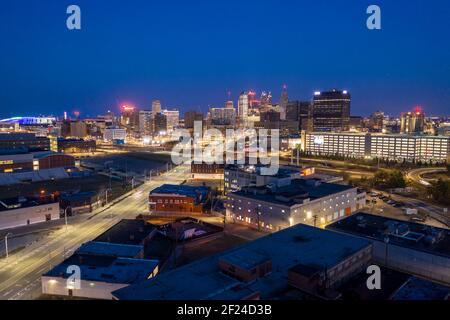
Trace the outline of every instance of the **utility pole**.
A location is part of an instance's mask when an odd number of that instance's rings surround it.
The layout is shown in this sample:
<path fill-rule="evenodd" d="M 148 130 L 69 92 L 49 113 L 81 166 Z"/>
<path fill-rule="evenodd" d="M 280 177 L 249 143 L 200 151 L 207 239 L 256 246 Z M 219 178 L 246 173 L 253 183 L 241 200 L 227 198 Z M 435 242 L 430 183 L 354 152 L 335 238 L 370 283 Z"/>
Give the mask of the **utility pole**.
<path fill-rule="evenodd" d="M 389 240 L 389 236 L 390 235 L 386 234 L 384 239 L 385 245 L 385 265 L 387 269 L 388 267 L 388 248 Z"/>
<path fill-rule="evenodd" d="M 258 232 L 262 231 L 260 229 L 260 212 L 259 205 L 256 210 L 257 212 L 257 216 Z"/>
<path fill-rule="evenodd" d="M 14 235 L 11 233 L 7 233 L 4 239 L 5 239 L 5 248 L 6 258 L 7 260 L 9 256 L 8 247 L 8 237 Z"/>
<path fill-rule="evenodd" d="M 66 207 L 64 210 L 65 224 L 65 229 L 67 233 L 68 224 L 67 215 L 67 210 L 71 207 Z"/>

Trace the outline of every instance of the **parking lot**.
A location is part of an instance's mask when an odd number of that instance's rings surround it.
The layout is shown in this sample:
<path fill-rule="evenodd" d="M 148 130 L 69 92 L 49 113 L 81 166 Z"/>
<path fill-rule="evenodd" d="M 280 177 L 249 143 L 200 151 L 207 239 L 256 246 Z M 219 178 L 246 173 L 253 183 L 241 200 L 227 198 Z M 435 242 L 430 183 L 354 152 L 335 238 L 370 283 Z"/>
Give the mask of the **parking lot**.
<path fill-rule="evenodd" d="M 409 205 L 404 202 L 394 200 L 391 196 L 378 192 L 368 193 L 368 209 L 369 213 L 381 215 L 386 217 L 400 220 L 426 224 L 437 227 L 446 227 L 446 226 L 433 219 L 429 218 L 423 211 L 417 208 L 413 205 Z"/>

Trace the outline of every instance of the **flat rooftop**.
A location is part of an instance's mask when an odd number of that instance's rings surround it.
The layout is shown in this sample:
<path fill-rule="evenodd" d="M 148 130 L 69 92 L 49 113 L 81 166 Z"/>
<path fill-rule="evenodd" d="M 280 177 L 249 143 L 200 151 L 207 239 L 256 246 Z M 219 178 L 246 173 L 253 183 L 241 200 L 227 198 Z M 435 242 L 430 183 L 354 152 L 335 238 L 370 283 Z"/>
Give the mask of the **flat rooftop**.
<path fill-rule="evenodd" d="M 90 200 L 96 196 L 98 195 L 98 193 L 94 191 L 83 191 L 85 192 L 69 193 L 62 193 L 60 197 L 62 200 L 71 201 L 81 201 Z"/>
<path fill-rule="evenodd" d="M 117 257 L 128 258 L 134 258 L 138 256 L 144 250 L 144 246 L 140 245 L 134 245 L 120 244 L 101 242 L 94 241 L 90 241 L 82 245 L 77 251 L 77 252 L 81 254 L 100 255 L 105 255 Z"/>
<path fill-rule="evenodd" d="M 321 182 L 317 179 L 296 179 L 291 181 L 290 185 L 277 188 L 274 192 L 265 187 L 256 187 L 244 188 L 241 190 L 231 194 L 230 197 L 236 195 L 272 203 L 290 206 L 299 204 L 298 200 L 305 199 L 314 200 L 349 190 L 354 189 L 354 187 L 349 185 L 336 184 L 332 183 L 325 183 Z"/>
<path fill-rule="evenodd" d="M 149 224 L 142 220 L 123 219 L 118 223 L 96 238 L 94 241 L 120 244 L 137 245 L 141 244 L 146 238 L 156 230 L 156 226 Z"/>
<path fill-rule="evenodd" d="M 238 267 L 249 270 L 257 266 L 271 260 L 268 256 L 243 248 L 242 250 L 235 252 L 230 253 L 221 257 L 220 260 Z"/>
<path fill-rule="evenodd" d="M 37 139 L 36 135 L 33 133 L 27 133 L 7 132 L 1 132 L 0 135 L 0 141 L 20 140 L 24 141 L 25 140 L 33 140 Z"/>
<path fill-rule="evenodd" d="M 434 254 L 450 258 L 450 230 L 434 227 L 427 225 L 398 220 L 370 214 L 361 212 L 327 226 L 327 229 L 363 237 L 372 240 L 384 241 L 387 233 L 389 236 L 389 244 L 405 247 L 415 250 L 423 251 Z"/>
<path fill-rule="evenodd" d="M 415 277 L 411 277 L 403 286 L 394 293 L 391 299 L 394 300 L 450 300 L 450 287 L 445 286 L 437 283 Z"/>
<path fill-rule="evenodd" d="M 67 273 L 67 268 L 72 265 L 76 265 L 80 267 L 82 280 L 112 283 L 131 284 L 140 282 L 146 280 L 157 266 L 159 262 L 156 260 L 134 259 L 128 258 L 121 258 L 109 256 L 102 256 L 88 255 L 76 253 L 42 276 L 51 277 L 57 277 L 66 279 L 71 275 Z"/>
<path fill-rule="evenodd" d="M 195 198 L 200 195 L 207 195 L 209 191 L 209 188 L 204 186 L 177 185 L 167 184 L 165 184 L 155 189 L 149 194 L 177 194 Z"/>
<path fill-rule="evenodd" d="M 239 299 L 244 291 L 246 296 L 252 292 L 259 292 L 262 299 L 267 299 L 288 287 L 287 275 L 289 269 L 299 264 L 308 265 L 322 265 L 326 267 L 333 267 L 351 255 L 370 246 L 370 242 L 362 239 L 330 231 L 299 224 L 295 226 L 247 243 L 223 253 L 217 254 L 162 274 L 150 280 L 124 288 L 113 293 L 116 298 L 124 300 L 195 300 L 214 299 L 219 300 L 224 298 L 231 299 Z M 218 265 L 220 259 L 236 259 L 241 256 L 250 256 L 257 260 L 262 257 L 272 260 L 272 272 L 256 281 L 247 284 L 221 272 Z M 244 260 L 244 264 L 253 263 Z"/>
<path fill-rule="evenodd" d="M 233 170 L 241 172 L 243 172 L 251 174 L 256 174 L 260 175 L 261 173 L 261 169 L 270 167 L 268 166 L 270 165 L 265 165 L 259 164 L 251 165 L 245 164 L 241 165 L 237 164 L 228 164 L 225 166 L 225 170 Z M 278 171 L 277 174 L 270 176 L 272 177 L 283 178 L 291 177 L 291 175 L 296 174 L 300 174 L 300 168 L 296 168 L 287 166 L 281 166 Z"/>
<path fill-rule="evenodd" d="M 36 197 L 16 197 L 12 198 L 0 199 L 0 212 L 5 211 L 14 210 L 24 208 L 28 208 L 36 206 L 52 204 L 58 202 L 48 197 L 44 197 L 40 198 Z"/>
<path fill-rule="evenodd" d="M 159 194 L 174 194 L 188 197 L 194 199 L 197 204 L 203 202 L 207 199 L 210 189 L 209 187 L 203 186 L 178 185 L 165 184 L 157 188 L 156 188 L 150 192 L 150 195 Z"/>

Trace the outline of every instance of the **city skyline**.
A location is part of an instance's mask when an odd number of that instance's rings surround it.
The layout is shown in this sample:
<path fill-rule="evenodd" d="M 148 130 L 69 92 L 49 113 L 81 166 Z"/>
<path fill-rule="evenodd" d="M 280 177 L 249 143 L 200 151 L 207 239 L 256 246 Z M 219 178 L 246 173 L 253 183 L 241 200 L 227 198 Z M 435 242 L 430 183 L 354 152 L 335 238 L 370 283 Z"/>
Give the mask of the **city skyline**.
<path fill-rule="evenodd" d="M 152 99 L 160 99 L 165 107 L 178 107 L 182 113 L 191 109 L 199 109 L 206 113 L 208 107 L 222 107 L 230 92 L 235 104 L 241 91 L 252 89 L 258 91 L 271 90 L 275 101 L 279 101 L 283 83 L 287 84 L 290 100 L 310 100 L 315 90 L 345 89 L 352 93 L 352 114 L 365 116 L 379 109 L 395 116 L 420 104 L 428 115 L 446 115 L 450 98 L 450 65 L 447 58 L 450 53 L 450 44 L 444 41 L 450 25 L 447 18 L 450 11 L 449 2 L 437 1 L 432 7 L 423 1 L 378 2 L 382 10 L 382 30 L 370 31 L 365 27 L 367 3 L 344 5 L 335 1 L 304 3 L 264 1 L 261 5 L 250 1 L 243 3 L 202 3 L 195 7 L 175 0 L 167 4 L 138 1 L 131 3 L 110 1 L 107 8 L 100 2 L 78 1 L 83 17 L 82 30 L 68 31 L 65 25 L 67 3 L 41 5 L 36 1 L 26 1 L 27 10 L 23 10 L 23 0 L 5 4 L 0 16 L 0 25 L 5 41 L 0 44 L 4 58 L 0 63 L 0 71 L 5 76 L 0 79 L 0 118 L 18 115 L 59 114 L 80 111 L 82 116 L 95 116 L 111 109 L 117 111 L 123 103 L 131 103 L 143 109 L 150 108 Z"/>

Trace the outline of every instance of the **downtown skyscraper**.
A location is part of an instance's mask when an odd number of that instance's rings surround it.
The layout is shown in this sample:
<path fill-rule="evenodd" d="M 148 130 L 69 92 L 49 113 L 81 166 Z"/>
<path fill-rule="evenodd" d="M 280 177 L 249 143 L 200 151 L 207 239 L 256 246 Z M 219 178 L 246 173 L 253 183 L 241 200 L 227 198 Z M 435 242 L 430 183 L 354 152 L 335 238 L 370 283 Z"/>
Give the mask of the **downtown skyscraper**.
<path fill-rule="evenodd" d="M 324 92 L 315 92 L 313 100 L 312 113 L 311 111 L 312 123 L 312 130 L 318 132 L 341 132 L 349 130 L 350 114 L 350 108 L 351 96 L 346 90 L 340 91 L 333 89 L 332 91 Z"/>

